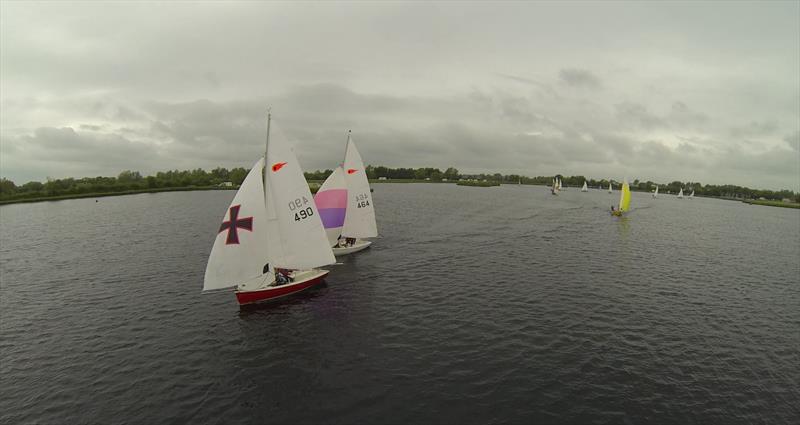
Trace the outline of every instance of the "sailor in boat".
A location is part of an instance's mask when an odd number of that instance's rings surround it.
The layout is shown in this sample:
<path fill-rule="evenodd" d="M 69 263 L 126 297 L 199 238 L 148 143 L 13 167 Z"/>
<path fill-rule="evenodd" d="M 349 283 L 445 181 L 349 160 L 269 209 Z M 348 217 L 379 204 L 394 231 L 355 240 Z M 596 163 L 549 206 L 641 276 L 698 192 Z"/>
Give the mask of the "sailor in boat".
<path fill-rule="evenodd" d="M 279 268 L 275 268 L 276 285 L 281 285 L 293 282 L 294 281 L 291 270 L 287 269 Z"/>

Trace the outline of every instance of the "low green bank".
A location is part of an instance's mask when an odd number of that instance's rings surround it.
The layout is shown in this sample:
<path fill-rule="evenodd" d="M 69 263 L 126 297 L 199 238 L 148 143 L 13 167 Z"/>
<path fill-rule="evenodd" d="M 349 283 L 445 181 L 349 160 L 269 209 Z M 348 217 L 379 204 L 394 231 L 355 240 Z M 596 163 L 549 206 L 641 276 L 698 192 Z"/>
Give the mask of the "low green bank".
<path fill-rule="evenodd" d="M 753 205 L 758 205 L 778 207 L 800 209 L 800 203 L 790 202 L 777 201 L 765 200 L 743 200 L 742 202 Z"/>
<path fill-rule="evenodd" d="M 500 183 L 496 182 L 488 181 L 460 181 L 456 183 L 459 186 L 464 186 L 485 187 L 500 186 Z"/>

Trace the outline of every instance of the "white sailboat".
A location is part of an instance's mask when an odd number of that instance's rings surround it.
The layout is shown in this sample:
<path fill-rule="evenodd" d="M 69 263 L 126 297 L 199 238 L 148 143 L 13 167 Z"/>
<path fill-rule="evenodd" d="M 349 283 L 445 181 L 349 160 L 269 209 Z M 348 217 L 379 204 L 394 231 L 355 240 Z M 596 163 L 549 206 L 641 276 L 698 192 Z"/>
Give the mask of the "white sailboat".
<path fill-rule="evenodd" d="M 657 184 L 655 191 L 654 191 L 652 196 L 655 200 L 656 197 L 657 199 L 658 191 L 659 188 Z"/>
<path fill-rule="evenodd" d="M 346 151 L 343 166 L 343 173 L 345 185 L 347 192 L 345 215 L 341 230 L 341 239 L 331 246 L 335 256 L 339 256 L 357 252 L 367 248 L 371 245 L 371 241 L 364 239 L 378 236 L 374 205 L 368 180 L 362 159 L 352 139 L 350 132 L 348 132 Z"/>
<path fill-rule="evenodd" d="M 687 199 L 693 199 L 695 193 L 693 189 L 690 195 L 689 195 Z"/>
<path fill-rule="evenodd" d="M 678 199 L 683 199 L 683 189 L 681 188 L 678 195 L 677 196 Z"/>
<path fill-rule="evenodd" d="M 582 187 L 581 192 L 588 192 L 588 186 L 586 181 L 585 181 Z"/>
<path fill-rule="evenodd" d="M 560 190 L 560 184 L 558 179 L 556 178 L 553 179 L 553 184 L 551 190 L 551 194 L 554 195 L 558 195 L 558 194 Z"/>
<path fill-rule="evenodd" d="M 231 203 L 220 227 L 210 254 L 205 273 L 203 291 L 235 288 L 235 294 L 240 305 L 277 298 L 301 291 L 322 282 L 328 271 L 314 268 L 334 263 L 335 259 L 328 244 L 318 212 L 299 164 L 289 143 L 282 137 L 270 138 L 271 115 L 268 115 L 265 156 L 257 161 L 246 177 Z"/>
<path fill-rule="evenodd" d="M 613 193 L 612 185 L 613 184 L 609 183 L 608 193 L 611 194 Z"/>

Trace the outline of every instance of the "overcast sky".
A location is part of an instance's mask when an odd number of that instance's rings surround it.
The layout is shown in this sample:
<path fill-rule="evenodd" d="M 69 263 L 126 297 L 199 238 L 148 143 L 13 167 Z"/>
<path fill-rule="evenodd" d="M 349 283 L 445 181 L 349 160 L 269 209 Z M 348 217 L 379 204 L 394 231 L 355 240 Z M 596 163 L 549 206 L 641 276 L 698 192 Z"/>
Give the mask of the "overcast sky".
<path fill-rule="evenodd" d="M 580 174 L 596 178 L 694 181 L 800 191 L 800 3 L 796 1 L 677 3 L 625 2 L 404 3 L 130 2 L 1 2 L 0 9 L 0 175 L 21 184 L 32 179 L 116 175 L 127 168 L 147 174 L 169 169 L 250 166 L 263 151 L 266 107 L 271 106 L 277 123 L 293 142 L 305 170 L 332 168 L 343 158 L 346 131 L 350 129 L 366 163 L 396 167 L 454 166 L 463 172 L 497 172 L 529 175 Z"/>

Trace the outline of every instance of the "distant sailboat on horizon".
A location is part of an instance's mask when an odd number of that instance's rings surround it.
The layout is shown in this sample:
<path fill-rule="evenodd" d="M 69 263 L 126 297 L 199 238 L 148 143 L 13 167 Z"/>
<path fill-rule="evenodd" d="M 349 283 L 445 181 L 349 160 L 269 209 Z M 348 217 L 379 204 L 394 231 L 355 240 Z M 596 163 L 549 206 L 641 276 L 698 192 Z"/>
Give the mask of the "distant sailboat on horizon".
<path fill-rule="evenodd" d="M 693 189 L 691 193 L 688 197 L 688 199 L 693 199 L 695 193 Z"/>
<path fill-rule="evenodd" d="M 612 185 L 613 184 L 609 183 L 608 193 L 611 194 L 613 193 Z"/>
<path fill-rule="evenodd" d="M 678 199 L 683 199 L 683 189 L 681 188 L 678 195 L 677 196 Z"/>
<path fill-rule="evenodd" d="M 582 187 L 581 192 L 588 192 L 588 186 L 586 181 L 584 181 L 584 183 Z"/>
<path fill-rule="evenodd" d="M 621 216 L 630 209 L 631 195 L 630 189 L 626 178 L 623 182 L 620 195 L 620 199 L 618 208 L 615 211 L 612 206 L 611 214 L 615 216 Z"/>
<path fill-rule="evenodd" d="M 657 198 L 659 188 L 657 185 L 655 190 L 656 191 L 654 191 L 652 196 L 654 199 Z"/>

